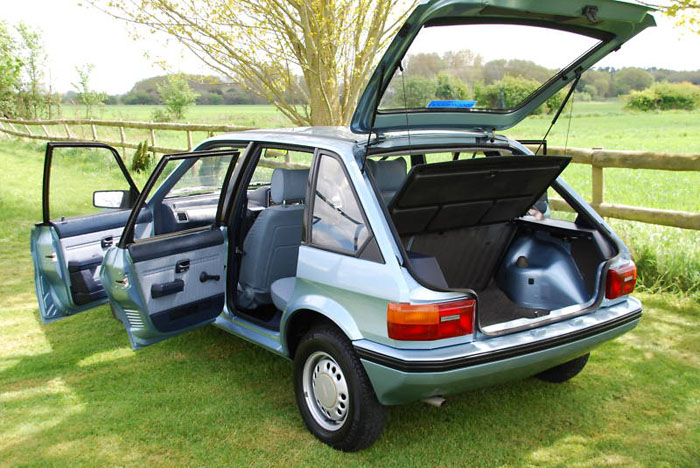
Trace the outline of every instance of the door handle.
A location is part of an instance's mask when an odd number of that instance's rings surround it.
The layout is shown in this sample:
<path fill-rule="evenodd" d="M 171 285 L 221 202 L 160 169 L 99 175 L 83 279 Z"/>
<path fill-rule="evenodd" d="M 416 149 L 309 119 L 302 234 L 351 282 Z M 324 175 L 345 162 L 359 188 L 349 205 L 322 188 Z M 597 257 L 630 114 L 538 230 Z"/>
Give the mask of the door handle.
<path fill-rule="evenodd" d="M 203 283 L 209 280 L 219 281 L 221 276 L 217 275 L 210 275 L 203 271 L 200 275 L 199 278 L 200 282 Z"/>
<path fill-rule="evenodd" d="M 165 296 L 174 294 L 180 292 L 184 290 L 184 281 L 180 279 L 176 279 L 172 282 L 153 284 L 151 287 L 151 294 L 152 298 L 159 298 Z"/>
<path fill-rule="evenodd" d="M 187 258 L 186 260 L 181 260 L 175 263 L 175 272 L 178 273 L 182 273 L 188 271 L 190 266 L 190 262 Z"/>
<path fill-rule="evenodd" d="M 111 247 L 113 244 L 113 236 L 107 236 L 101 239 L 101 247 L 104 249 Z"/>

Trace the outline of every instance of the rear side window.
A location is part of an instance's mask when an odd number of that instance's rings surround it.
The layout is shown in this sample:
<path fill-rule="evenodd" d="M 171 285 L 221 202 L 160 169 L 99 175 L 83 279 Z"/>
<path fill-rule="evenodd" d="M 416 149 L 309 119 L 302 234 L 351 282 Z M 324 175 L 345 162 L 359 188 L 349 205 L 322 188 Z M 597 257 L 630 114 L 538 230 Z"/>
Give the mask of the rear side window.
<path fill-rule="evenodd" d="M 311 235 L 311 243 L 317 246 L 331 250 L 355 254 L 362 248 L 370 236 L 360 208 L 349 181 L 340 161 L 328 155 L 321 155 L 319 162 L 313 200 Z"/>

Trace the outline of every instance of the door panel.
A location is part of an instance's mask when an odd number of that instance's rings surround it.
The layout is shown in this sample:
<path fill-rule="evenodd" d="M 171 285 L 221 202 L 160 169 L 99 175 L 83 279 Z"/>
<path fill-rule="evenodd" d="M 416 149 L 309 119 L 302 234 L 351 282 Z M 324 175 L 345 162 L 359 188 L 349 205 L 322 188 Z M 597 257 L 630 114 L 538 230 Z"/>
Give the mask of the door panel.
<path fill-rule="evenodd" d="M 102 261 L 107 249 L 118 243 L 128 216 L 128 210 L 85 217 L 63 220 L 48 226 L 38 225 L 32 230 L 31 247 L 35 262 L 37 293 L 40 304 L 40 315 L 43 322 L 50 322 L 91 308 L 106 302 L 107 297 L 99 277 Z M 136 230 L 142 232 L 151 229 L 151 213 L 146 211 L 140 218 Z"/>
<path fill-rule="evenodd" d="M 93 164 L 102 158 L 102 165 L 98 168 L 107 175 L 103 180 L 99 175 L 89 185 L 93 187 L 103 182 L 129 188 L 125 193 L 126 201 L 135 200 L 138 192 L 116 150 L 106 145 L 91 143 L 47 143 L 43 185 L 43 221 L 35 226 L 31 235 L 31 249 L 35 270 L 35 282 L 41 322 L 49 322 L 78 313 L 104 303 L 107 297 L 99 278 L 100 266 L 106 250 L 117 243 L 131 211 L 117 208 L 91 214 L 84 213 L 100 209 L 92 205 L 93 193 L 69 183 L 65 176 L 80 172 L 86 161 Z M 58 182 L 58 188 L 50 186 L 52 166 L 57 160 L 67 165 L 61 167 L 54 176 Z M 137 220 L 139 233 L 151 228 L 150 217 L 146 215 Z M 63 152 L 56 158 L 53 153 L 57 150 Z M 54 203 L 52 211 L 49 205 L 50 197 Z M 65 217 L 66 213 L 83 215 Z M 71 154 L 83 150 L 86 154 Z M 75 166 L 70 165 L 71 159 L 75 159 Z M 70 189 L 70 193 L 65 193 L 64 189 Z"/>
<path fill-rule="evenodd" d="M 227 260 L 226 228 L 218 224 L 222 208 L 221 193 L 225 193 L 241 149 L 233 148 L 228 150 L 204 151 L 167 155 L 162 158 L 151 175 L 134 207 L 117 246 L 107 252 L 100 275 L 116 314 L 126 328 L 133 348 L 138 349 L 212 322 L 224 310 Z M 139 212 L 148 208 L 146 201 L 153 189 L 156 193 L 149 202 L 151 206 L 159 194 L 172 194 L 172 202 L 185 205 L 191 199 L 217 199 L 216 215 L 211 218 L 210 226 L 190 230 L 158 235 L 152 238 L 139 240 L 137 230 Z"/>
<path fill-rule="evenodd" d="M 138 349 L 186 331 L 212 322 L 223 311 L 225 296 L 226 245 L 223 228 L 214 228 L 132 244 L 126 249 L 112 249 L 105 260 L 105 267 L 102 271 L 102 281 L 107 285 L 107 291 L 119 317 L 125 325 L 133 348 Z"/>

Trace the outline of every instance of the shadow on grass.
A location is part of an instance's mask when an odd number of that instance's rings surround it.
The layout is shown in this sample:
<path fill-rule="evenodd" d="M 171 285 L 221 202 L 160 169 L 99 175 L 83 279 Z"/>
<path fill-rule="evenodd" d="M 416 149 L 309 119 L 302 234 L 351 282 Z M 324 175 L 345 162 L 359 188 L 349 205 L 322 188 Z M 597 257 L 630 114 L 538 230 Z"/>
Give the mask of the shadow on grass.
<path fill-rule="evenodd" d="M 0 373 L 3 388 L 2 459 L 11 464 L 104 465 L 325 465 L 329 464 L 399 466 L 498 465 L 588 466 L 611 465 L 691 465 L 697 458 L 693 451 L 693 427 L 697 428 L 697 404 L 692 396 L 699 386 L 697 360 L 683 359 L 678 346 L 689 342 L 674 329 L 658 333 L 664 323 L 697 314 L 693 306 L 666 303 L 661 299 L 649 299 L 650 309 L 639 328 L 594 353 L 585 372 L 565 385 L 546 384 L 533 379 L 487 388 L 451 398 L 441 411 L 420 403 L 391 408 L 388 427 L 377 445 L 359 454 L 339 454 L 316 441 L 304 428 L 296 408 L 292 390 L 292 364 L 211 326 L 133 353 L 122 328 L 105 307 L 41 328 L 48 346 L 47 351 L 22 357 Z"/>

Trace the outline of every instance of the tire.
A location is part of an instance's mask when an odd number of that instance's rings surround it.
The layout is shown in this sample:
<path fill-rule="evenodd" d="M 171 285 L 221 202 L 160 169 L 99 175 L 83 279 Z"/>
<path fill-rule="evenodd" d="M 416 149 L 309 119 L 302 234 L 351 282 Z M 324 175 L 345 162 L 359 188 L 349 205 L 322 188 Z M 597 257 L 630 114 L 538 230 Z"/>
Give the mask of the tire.
<path fill-rule="evenodd" d="M 571 379 L 580 373 L 585 366 L 590 356 L 590 352 L 584 355 L 569 361 L 537 374 L 536 377 L 541 380 L 552 383 L 562 383 Z"/>
<path fill-rule="evenodd" d="M 387 412 L 386 408 L 379 403 L 367 375 L 348 338 L 337 328 L 327 325 L 311 328 L 301 340 L 294 357 L 294 386 L 297 403 L 303 420 L 310 432 L 323 442 L 338 450 L 349 452 L 356 451 L 369 447 L 378 439 L 385 425 Z"/>

